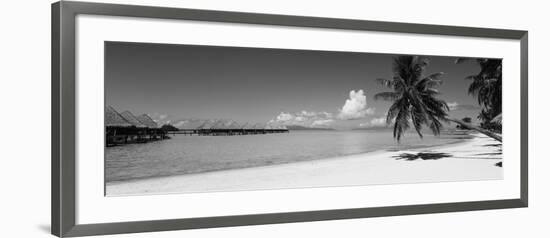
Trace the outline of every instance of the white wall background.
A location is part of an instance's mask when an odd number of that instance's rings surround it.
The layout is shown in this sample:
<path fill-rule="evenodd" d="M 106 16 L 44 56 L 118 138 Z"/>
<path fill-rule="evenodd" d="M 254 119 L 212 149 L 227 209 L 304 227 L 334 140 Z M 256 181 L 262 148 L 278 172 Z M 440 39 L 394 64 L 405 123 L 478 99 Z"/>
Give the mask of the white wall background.
<path fill-rule="evenodd" d="M 442 237 L 548 237 L 550 232 L 547 228 L 550 209 L 550 159 L 543 150 L 549 127 L 542 125 L 550 115 L 545 96 L 550 83 L 546 65 L 550 51 L 550 32 L 548 8 L 544 1 L 432 1 L 428 0 L 357 1 L 346 0 L 332 1 L 296 0 L 259 1 L 247 0 L 155 1 L 149 0 L 113 0 L 105 2 L 130 2 L 146 4 L 152 3 L 192 8 L 360 19 L 518 29 L 529 29 L 530 91 L 530 208 L 454 213 L 285 224 L 122 235 L 112 237 L 313 237 Z M 50 215 L 50 1 L 40 0 L 3 1 L 1 18 L 0 83 L 1 122 L 0 145 L 0 216 L 1 222 L 0 237 L 49 237 Z"/>

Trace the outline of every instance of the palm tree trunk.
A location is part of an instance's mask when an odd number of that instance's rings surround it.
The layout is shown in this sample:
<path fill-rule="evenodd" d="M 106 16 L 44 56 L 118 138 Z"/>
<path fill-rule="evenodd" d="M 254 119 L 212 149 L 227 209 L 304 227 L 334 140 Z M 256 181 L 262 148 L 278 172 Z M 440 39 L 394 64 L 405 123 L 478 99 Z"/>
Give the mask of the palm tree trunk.
<path fill-rule="evenodd" d="M 448 120 L 456 123 L 466 128 L 477 131 L 494 139 L 500 142 L 502 142 L 502 135 L 492 132 L 488 130 L 483 129 L 472 125 L 468 123 L 463 122 L 462 120 L 454 119 L 450 118 Z"/>

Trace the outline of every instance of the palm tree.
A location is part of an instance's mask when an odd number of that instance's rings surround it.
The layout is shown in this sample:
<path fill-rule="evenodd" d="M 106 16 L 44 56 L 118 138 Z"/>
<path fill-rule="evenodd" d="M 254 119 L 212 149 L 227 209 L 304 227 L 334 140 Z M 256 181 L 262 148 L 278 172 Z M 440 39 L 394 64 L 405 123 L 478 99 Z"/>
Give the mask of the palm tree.
<path fill-rule="evenodd" d="M 425 71 L 429 61 L 427 57 L 417 56 L 399 56 L 394 58 L 392 70 L 395 76 L 391 79 L 377 79 L 378 82 L 392 90 L 393 91 L 379 93 L 374 96 L 375 100 L 385 100 L 393 102 L 387 113 L 386 124 L 394 123 L 393 136 L 399 141 L 406 130 L 410 128 L 411 123 L 420 137 L 423 137 L 422 132 L 422 127 L 426 126 L 430 128 L 434 135 L 439 135 L 442 127 L 442 122 L 447 122 L 452 121 L 466 128 L 475 130 L 487 135 L 499 141 L 502 140 L 501 136 L 486 130 L 476 127 L 457 119 L 452 119 L 448 118 L 448 114 L 449 108 L 446 102 L 436 97 L 440 92 L 436 89 L 442 82 L 440 78 L 444 74 L 441 72 L 432 74 L 428 76 L 424 76 Z"/>
<path fill-rule="evenodd" d="M 502 59 L 492 59 L 480 58 L 475 60 L 480 67 L 480 70 L 478 74 L 468 76 L 465 78 L 472 81 L 468 89 L 468 93 L 477 97 L 479 106 L 482 106 L 482 110 L 479 115 L 478 118 L 482 120 L 485 125 L 491 125 L 494 118 L 501 114 L 502 110 Z M 462 58 L 459 58 L 454 62 L 458 64 L 474 59 Z"/>

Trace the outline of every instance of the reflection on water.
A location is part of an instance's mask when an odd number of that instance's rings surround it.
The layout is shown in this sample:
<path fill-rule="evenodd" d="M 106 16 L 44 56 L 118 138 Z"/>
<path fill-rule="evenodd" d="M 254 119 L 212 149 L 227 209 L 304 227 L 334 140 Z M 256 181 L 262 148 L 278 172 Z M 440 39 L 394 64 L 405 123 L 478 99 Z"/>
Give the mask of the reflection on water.
<path fill-rule="evenodd" d="M 195 136 L 175 135 L 169 140 L 159 141 L 142 144 L 131 144 L 122 146 L 106 148 L 106 182 L 153 177 L 175 175 L 229 169 L 241 168 L 329 158 L 380 150 L 400 150 L 414 147 L 431 146 L 457 142 L 467 138 L 463 135 L 442 135 L 438 137 L 427 135 L 422 140 L 415 134 L 407 134 L 399 145 L 393 138 L 391 131 L 384 130 L 380 131 L 368 130 L 370 131 L 293 131 L 289 133 L 278 134 L 232 136 Z"/>

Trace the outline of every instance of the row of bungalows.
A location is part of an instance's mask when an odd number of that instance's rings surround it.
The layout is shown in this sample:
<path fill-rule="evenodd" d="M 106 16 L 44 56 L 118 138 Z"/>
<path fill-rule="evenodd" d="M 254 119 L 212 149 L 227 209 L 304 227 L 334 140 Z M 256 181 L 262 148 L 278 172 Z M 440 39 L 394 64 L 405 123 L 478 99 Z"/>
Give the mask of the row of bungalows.
<path fill-rule="evenodd" d="M 177 128 L 179 129 L 178 133 L 181 134 L 190 134 L 188 135 L 198 134 L 199 132 L 199 128 L 205 124 L 205 122 L 204 120 L 194 119 L 183 121 L 185 122 L 180 125 L 179 124 Z"/>
<path fill-rule="evenodd" d="M 136 116 L 129 111 L 125 111 L 120 113 L 110 106 L 106 106 L 105 111 L 105 137 L 107 146 L 111 146 L 120 144 L 135 143 L 143 143 L 154 140 L 159 140 L 168 138 L 165 131 L 160 128 L 155 121 L 146 114 Z"/>
<path fill-rule="evenodd" d="M 241 125 L 236 122 L 232 120 L 219 120 L 211 126 L 209 130 L 210 135 L 238 135 L 242 134 L 242 129 Z"/>
<path fill-rule="evenodd" d="M 224 119 L 220 120 L 207 120 L 191 119 L 185 121 L 179 125 L 177 125 L 178 131 L 168 132 L 174 134 L 197 135 L 204 135 L 202 136 L 210 135 L 214 136 L 227 135 L 238 135 L 261 134 L 282 133 L 289 132 L 285 126 L 279 125 L 260 123 L 253 124 L 249 123 L 240 124 L 236 121 Z"/>

